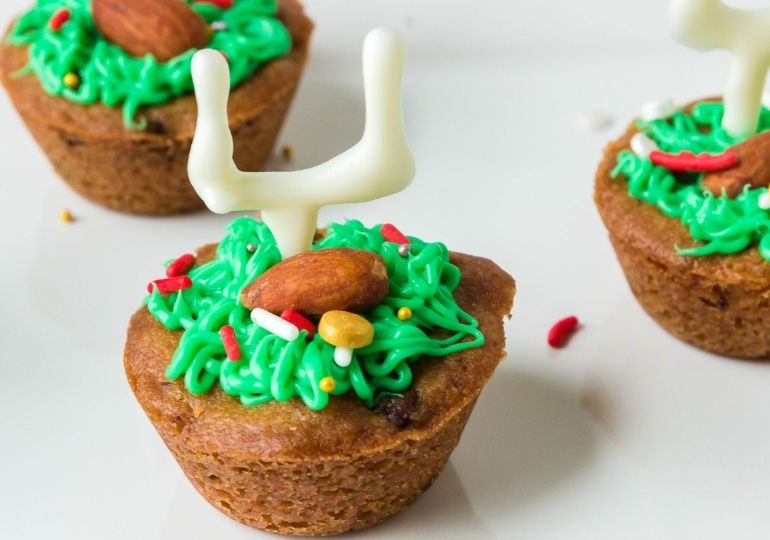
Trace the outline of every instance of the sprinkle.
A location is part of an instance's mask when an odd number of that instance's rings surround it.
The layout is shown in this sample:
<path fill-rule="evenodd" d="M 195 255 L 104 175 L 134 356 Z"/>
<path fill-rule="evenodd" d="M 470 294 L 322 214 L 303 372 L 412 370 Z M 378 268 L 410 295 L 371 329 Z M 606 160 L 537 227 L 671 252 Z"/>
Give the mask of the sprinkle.
<path fill-rule="evenodd" d="M 736 153 L 730 149 L 720 154 L 715 155 L 707 154 L 702 154 L 696 155 L 689 152 L 682 152 L 678 154 L 671 154 L 659 151 L 654 151 L 650 153 L 650 159 L 656 165 L 664 167 L 672 171 L 678 171 L 682 172 L 691 171 L 705 172 L 714 171 L 719 171 L 735 167 L 738 163 L 738 158 Z"/>
<path fill-rule="evenodd" d="M 216 32 L 219 31 L 223 31 L 227 29 L 227 23 L 223 21 L 219 20 L 211 23 L 210 27 L 212 31 Z"/>
<path fill-rule="evenodd" d="M 574 316 L 569 316 L 555 323 L 549 331 L 547 340 L 549 345 L 553 348 L 561 348 L 565 346 L 568 341 L 570 336 L 577 330 L 578 324 L 578 319 Z"/>
<path fill-rule="evenodd" d="M 766 210 L 770 209 L 770 187 L 768 187 L 768 191 L 761 195 L 758 200 L 758 205 L 760 209 Z"/>
<path fill-rule="evenodd" d="M 153 293 L 153 285 L 156 287 L 160 294 L 168 294 L 182 290 L 188 289 L 192 286 L 192 282 L 188 275 L 174 277 L 154 280 L 148 284 L 147 289 L 148 293 Z"/>
<path fill-rule="evenodd" d="M 294 157 L 295 154 L 293 146 L 287 144 L 282 147 L 281 153 L 284 160 L 288 161 L 292 161 Z"/>
<path fill-rule="evenodd" d="M 240 361 L 242 354 L 233 327 L 228 325 L 225 325 L 220 328 L 220 334 L 228 359 L 234 362 Z"/>
<path fill-rule="evenodd" d="M 405 258 L 409 256 L 411 249 L 411 248 L 410 244 L 403 244 L 398 247 L 398 253 L 400 256 Z"/>
<path fill-rule="evenodd" d="M 166 274 L 168 278 L 184 275 L 188 273 L 191 268 L 195 265 L 196 259 L 194 255 L 188 253 L 182 255 L 172 262 L 166 269 Z"/>
<path fill-rule="evenodd" d="M 57 32 L 61 29 L 66 22 L 71 18 L 71 13 L 69 9 L 65 8 L 61 8 L 53 14 L 49 21 L 49 27 L 52 31 Z"/>
<path fill-rule="evenodd" d="M 641 115 L 642 119 L 649 122 L 655 120 L 668 118 L 674 115 L 677 110 L 674 102 L 670 99 L 666 99 L 664 100 L 651 101 L 644 104 L 641 109 Z"/>
<path fill-rule="evenodd" d="M 352 363 L 352 359 L 353 349 L 339 346 L 337 346 L 334 351 L 334 355 L 333 357 L 336 364 L 341 367 L 348 367 Z"/>
<path fill-rule="evenodd" d="M 77 74 L 73 72 L 68 72 L 63 78 L 63 84 L 68 88 L 72 89 L 77 88 L 80 84 L 80 78 Z"/>
<path fill-rule="evenodd" d="M 257 249 L 257 245 L 254 243 L 248 243 L 246 246 L 247 251 L 251 253 L 254 253 Z"/>
<path fill-rule="evenodd" d="M 651 153 L 659 150 L 658 144 L 649 137 L 643 133 L 639 132 L 632 137 L 630 143 L 631 149 L 637 156 L 649 159 Z"/>
<path fill-rule="evenodd" d="M 409 307 L 405 306 L 399 308 L 397 314 L 398 319 L 402 321 L 409 320 L 412 316 L 412 311 Z"/>
<path fill-rule="evenodd" d="M 222 9 L 230 9 L 233 5 L 233 0 L 199 0 L 199 3 L 206 3 L 211 4 Z"/>
<path fill-rule="evenodd" d="M 293 324 L 281 318 L 268 311 L 261 308 L 255 308 L 251 313 L 251 319 L 255 324 L 273 334 L 287 341 L 294 341 L 299 335 L 299 329 Z"/>
<path fill-rule="evenodd" d="M 59 217 L 60 221 L 64 222 L 65 223 L 71 223 L 75 221 L 74 217 L 69 210 L 65 209 L 60 212 Z"/>
<path fill-rule="evenodd" d="M 398 229 L 394 225 L 387 223 L 382 225 L 380 231 L 383 237 L 386 241 L 391 242 L 398 244 L 409 244 L 410 240 Z"/>
<path fill-rule="evenodd" d="M 336 382 L 334 378 L 330 376 L 328 376 L 321 379 L 319 383 L 319 387 L 323 392 L 330 393 L 334 390 L 336 386 Z"/>
<path fill-rule="evenodd" d="M 281 318 L 289 322 L 295 326 L 300 330 L 306 330 L 308 333 L 308 339 L 310 339 L 316 334 L 316 326 L 311 321 L 295 310 L 287 309 L 281 313 Z"/>

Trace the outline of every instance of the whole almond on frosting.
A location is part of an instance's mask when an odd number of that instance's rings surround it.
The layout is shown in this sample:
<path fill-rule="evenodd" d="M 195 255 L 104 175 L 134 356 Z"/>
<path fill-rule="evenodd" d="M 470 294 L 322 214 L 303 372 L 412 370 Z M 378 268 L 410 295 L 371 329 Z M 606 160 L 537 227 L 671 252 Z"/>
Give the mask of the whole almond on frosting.
<path fill-rule="evenodd" d="M 141 57 L 149 53 L 161 62 L 165 62 L 193 48 L 203 48 L 211 41 L 207 22 L 182 0 L 92 0 L 92 11 L 96 26 L 106 39 L 119 46 L 133 56 Z"/>
<path fill-rule="evenodd" d="M 738 166 L 722 171 L 708 173 L 704 176 L 702 185 L 709 190 L 716 196 L 720 196 L 723 190 L 732 198 L 737 197 L 746 185 L 756 188 L 767 186 L 770 181 L 770 132 L 763 132 L 747 139 L 741 143 L 730 148 L 738 156 Z"/>
<path fill-rule="evenodd" d="M 363 313 L 378 305 L 388 294 L 389 284 L 385 262 L 379 255 L 368 251 L 348 248 L 333 248 L 303 252 L 276 264 L 242 291 L 242 304 L 250 309 L 260 307 L 278 315 L 286 309 L 292 309 L 312 318 L 319 318 L 326 312 L 336 310 Z"/>

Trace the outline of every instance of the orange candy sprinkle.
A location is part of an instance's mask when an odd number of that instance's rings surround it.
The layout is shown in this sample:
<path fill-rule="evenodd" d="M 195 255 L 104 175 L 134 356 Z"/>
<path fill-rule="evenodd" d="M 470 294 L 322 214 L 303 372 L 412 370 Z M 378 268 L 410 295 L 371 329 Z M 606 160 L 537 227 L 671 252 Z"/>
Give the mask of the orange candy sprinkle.
<path fill-rule="evenodd" d="M 60 212 L 59 217 L 60 221 L 61 221 L 65 223 L 70 223 L 74 222 L 74 217 L 70 211 L 65 209 Z"/>
<path fill-rule="evenodd" d="M 72 89 L 77 88 L 80 84 L 80 77 L 75 73 L 71 72 L 64 75 L 63 82 L 66 87 Z"/>
<path fill-rule="evenodd" d="M 328 376 L 321 379 L 319 383 L 319 388 L 326 393 L 330 393 L 334 390 L 336 386 L 336 382 L 334 378 L 330 376 Z"/>

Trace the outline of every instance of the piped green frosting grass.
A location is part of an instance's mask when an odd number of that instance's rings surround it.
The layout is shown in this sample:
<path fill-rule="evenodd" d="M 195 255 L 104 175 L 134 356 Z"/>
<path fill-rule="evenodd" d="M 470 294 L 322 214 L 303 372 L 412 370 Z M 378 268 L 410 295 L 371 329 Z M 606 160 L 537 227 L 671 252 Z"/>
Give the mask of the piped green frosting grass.
<path fill-rule="evenodd" d="M 638 156 L 630 151 L 621 151 L 611 177 L 625 176 L 629 195 L 656 207 L 667 216 L 679 220 L 689 230 L 693 240 L 702 244 L 691 247 L 677 247 L 680 254 L 695 256 L 737 253 L 756 243 L 762 257 L 770 262 L 770 212 L 760 208 L 758 201 L 768 188 L 746 189 L 733 200 L 724 195 L 717 197 L 701 187 L 702 174 L 692 179 L 691 183 L 680 181 L 667 169 L 653 164 L 649 159 Z M 721 126 L 723 107 L 721 103 L 704 102 L 694 106 L 691 113 L 679 111 L 670 119 L 639 123 L 638 127 L 657 143 L 663 151 L 671 153 L 686 151 L 694 153 L 718 153 L 742 141 L 730 137 Z M 770 111 L 763 108 L 759 123 L 759 132 L 770 129 Z"/>
<path fill-rule="evenodd" d="M 457 305 L 452 294 L 460 281 L 460 270 L 450 262 L 447 248 L 442 243 L 427 243 L 411 236 L 411 253 L 407 258 L 398 255 L 398 245 L 384 240 L 378 227 L 368 228 L 356 221 L 330 225 L 324 238 L 314 244 L 314 249 L 341 247 L 369 250 L 382 256 L 386 263 L 390 289 L 385 301 L 365 315 L 376 331 L 371 345 L 355 351 L 351 366 L 341 368 L 333 361 L 334 348 L 317 335 L 306 341 L 307 331 L 302 331 L 299 339 L 288 342 L 255 325 L 250 319 L 250 313 L 240 302 L 241 291 L 266 270 L 280 261 L 279 251 L 267 226 L 249 217 L 242 217 L 232 222 L 218 247 L 215 259 L 192 269 L 189 274 L 193 284 L 191 288 L 164 296 L 156 290 L 145 300 L 150 313 L 169 330 L 185 330 L 165 374 L 172 379 L 183 377 L 186 388 L 196 396 L 210 391 L 217 384 L 228 394 L 239 398 L 244 405 L 253 406 L 272 401 L 286 401 L 298 396 L 310 409 L 319 410 L 327 406 L 331 395 L 320 389 L 321 379 L 331 376 L 337 381 L 332 396 L 352 392 L 371 408 L 382 394 L 403 393 L 412 383 L 411 364 L 421 356 L 442 356 L 483 345 L 484 337 L 476 320 Z M 223 325 L 232 325 L 242 350 L 242 358 L 236 362 L 228 360 L 219 333 Z M 408 320 L 399 320 L 397 310 L 404 306 L 409 307 L 414 315 Z M 249 243 L 257 247 L 253 253 L 248 250 Z"/>
<path fill-rule="evenodd" d="M 136 118 L 139 109 L 144 106 L 162 104 L 192 91 L 191 60 L 195 51 L 191 50 L 165 63 L 160 63 L 150 55 L 140 58 L 133 57 L 119 47 L 105 40 L 98 32 L 91 13 L 90 0 L 38 0 L 35 6 L 20 17 L 9 36 L 9 43 L 29 47 L 29 63 L 20 74 L 34 73 L 47 93 L 81 104 L 102 103 L 112 108 L 122 105 L 124 124 L 133 129 L 145 129 L 145 118 Z M 276 17 L 276 0 L 236 0 L 231 8 L 223 9 L 209 3 L 186 0 L 207 22 L 222 21 L 226 27 L 213 34 L 209 47 L 224 52 L 229 59 L 232 87 L 238 85 L 266 62 L 289 52 L 291 48 L 291 37 L 287 29 Z M 56 32 L 49 27 L 50 18 L 61 8 L 69 9 L 72 17 Z M 75 73 L 81 81 L 77 88 L 69 88 L 64 83 L 65 75 Z"/>

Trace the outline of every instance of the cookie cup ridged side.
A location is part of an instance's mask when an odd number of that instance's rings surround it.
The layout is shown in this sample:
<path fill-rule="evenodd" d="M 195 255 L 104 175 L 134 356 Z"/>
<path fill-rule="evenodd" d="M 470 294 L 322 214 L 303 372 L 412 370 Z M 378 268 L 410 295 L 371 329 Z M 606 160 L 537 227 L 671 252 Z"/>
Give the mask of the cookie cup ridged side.
<path fill-rule="evenodd" d="M 140 214 L 159 215 L 179 213 L 203 208 L 203 203 L 190 185 L 187 174 L 187 161 L 195 127 L 197 108 L 194 96 L 186 95 L 159 106 L 142 108 L 141 112 L 151 126 L 142 132 L 125 128 L 120 107 L 113 109 L 100 104 L 85 106 L 45 93 L 35 75 L 14 76 L 28 61 L 28 48 L 10 45 L 4 40 L 0 47 L 0 77 L 17 111 L 59 175 L 77 192 L 91 201 L 111 209 Z M 293 46 L 290 54 L 269 62 L 233 90 L 228 107 L 236 163 L 242 170 L 260 170 L 271 153 L 298 84 L 307 58 L 312 24 L 305 16 L 301 4 L 295 0 L 281 0 L 278 15 L 292 34 Z"/>
<path fill-rule="evenodd" d="M 489 260 L 454 254 L 453 261 L 464 273 L 456 294 L 459 304 L 477 318 L 487 338 L 485 346 L 440 358 L 422 358 L 414 364 L 416 403 L 407 426 L 399 429 L 382 415 L 370 411 L 354 396 L 335 397 L 324 411 L 311 411 L 297 400 L 246 408 L 217 388 L 205 396 L 191 396 L 180 382 L 165 380 L 164 370 L 180 336 L 164 329 L 143 309 L 131 319 L 124 360 L 128 380 L 143 409 L 193 485 L 215 507 L 244 524 L 271 532 L 296 535 L 330 535 L 369 527 L 392 516 L 416 500 L 434 482 L 455 447 L 478 396 L 504 354 L 502 318 L 510 312 L 515 289 L 514 280 Z"/>
<path fill-rule="evenodd" d="M 702 349 L 725 356 L 750 359 L 766 359 L 770 354 L 770 272 L 770 263 L 760 256 L 755 246 L 737 254 L 696 257 L 679 255 L 674 246 L 687 247 L 695 245 L 689 232 L 679 221 L 668 217 L 651 205 L 632 198 L 628 193 L 625 177 L 612 179 L 610 175 L 620 151 L 629 149 L 631 137 L 637 132 L 633 122 L 624 135 L 607 146 L 596 176 L 594 199 L 628 283 L 640 305 L 663 328 L 679 339 Z"/>
<path fill-rule="evenodd" d="M 157 426 L 159 433 L 192 484 L 210 503 L 235 520 L 262 530 L 291 535 L 331 535 L 370 527 L 394 515 L 414 502 L 437 478 L 457 444 L 474 404 L 470 402 L 457 411 L 442 425 L 418 438 L 403 441 L 391 447 L 370 452 L 347 455 L 332 459 L 312 459 L 288 461 L 261 459 L 255 454 L 198 451 L 179 441 L 175 434 Z"/>

